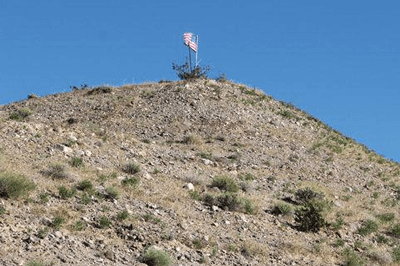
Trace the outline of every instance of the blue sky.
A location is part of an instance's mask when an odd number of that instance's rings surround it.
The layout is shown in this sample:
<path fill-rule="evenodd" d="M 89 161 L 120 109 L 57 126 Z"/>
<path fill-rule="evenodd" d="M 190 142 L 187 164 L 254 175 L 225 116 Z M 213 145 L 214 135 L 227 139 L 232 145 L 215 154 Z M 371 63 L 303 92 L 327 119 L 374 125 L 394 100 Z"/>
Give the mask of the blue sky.
<path fill-rule="evenodd" d="M 400 1 L 315 1 L 273 0 L 267 1 L 207 0 L 199 1 L 65 0 L 0 0 L 0 104 L 25 99 L 30 92 L 39 95 L 69 91 L 70 86 L 85 84 L 89 85 L 139 83 L 163 79 L 177 80 L 172 63 L 184 63 L 187 53 L 182 38 L 183 33 L 189 31 L 199 35 L 199 56 L 202 65 L 211 65 L 211 78 L 225 72 L 228 79 L 259 88 L 277 99 L 290 102 L 345 134 L 368 146 L 388 158 L 400 161 L 400 142 L 398 138 L 400 131 Z"/>

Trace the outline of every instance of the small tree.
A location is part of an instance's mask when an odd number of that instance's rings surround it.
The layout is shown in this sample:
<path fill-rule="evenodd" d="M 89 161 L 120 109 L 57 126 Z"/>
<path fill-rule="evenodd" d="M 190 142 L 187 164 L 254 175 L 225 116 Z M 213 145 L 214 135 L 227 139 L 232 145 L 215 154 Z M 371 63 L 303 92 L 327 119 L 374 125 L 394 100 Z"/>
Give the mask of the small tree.
<path fill-rule="evenodd" d="M 191 70 L 188 62 L 184 63 L 186 64 L 180 65 L 173 63 L 172 66 L 173 70 L 175 70 L 178 76 L 181 80 L 192 80 L 202 78 L 206 79 L 209 71 L 210 71 L 210 66 L 200 67 L 202 66 L 196 66 L 192 69 Z"/>

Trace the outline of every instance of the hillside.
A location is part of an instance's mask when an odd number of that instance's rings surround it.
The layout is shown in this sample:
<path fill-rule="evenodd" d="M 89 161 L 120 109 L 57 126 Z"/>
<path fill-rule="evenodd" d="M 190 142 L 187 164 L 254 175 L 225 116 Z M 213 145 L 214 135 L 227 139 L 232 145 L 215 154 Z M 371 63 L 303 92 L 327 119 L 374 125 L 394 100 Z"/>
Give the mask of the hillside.
<path fill-rule="evenodd" d="M 32 95 L 26 100 L 0 107 L 0 265 L 168 265 L 168 256 L 172 265 L 394 265 L 400 261 L 399 185 L 400 165 L 380 156 L 291 105 L 277 101 L 258 90 L 227 81 L 200 80 L 192 82 L 162 82 L 118 87 L 76 88 L 71 92 L 40 97 Z M 165 261 L 154 262 L 157 257 Z"/>

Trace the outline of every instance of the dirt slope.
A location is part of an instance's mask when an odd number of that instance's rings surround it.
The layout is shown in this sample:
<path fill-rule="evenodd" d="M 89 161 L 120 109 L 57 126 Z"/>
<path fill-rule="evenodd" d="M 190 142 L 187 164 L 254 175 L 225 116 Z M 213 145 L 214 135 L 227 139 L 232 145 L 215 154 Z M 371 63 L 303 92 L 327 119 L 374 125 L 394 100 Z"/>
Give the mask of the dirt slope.
<path fill-rule="evenodd" d="M 168 261 L 155 263 L 152 256 L 168 257 L 172 265 L 395 265 L 400 260 L 399 187 L 400 165 L 387 160 L 291 105 L 277 101 L 261 92 L 240 84 L 210 80 L 167 82 L 115 87 L 79 88 L 67 93 L 38 97 L 33 95 L 27 100 L 0 107 L 0 265 L 129 265 L 168 265 Z"/>

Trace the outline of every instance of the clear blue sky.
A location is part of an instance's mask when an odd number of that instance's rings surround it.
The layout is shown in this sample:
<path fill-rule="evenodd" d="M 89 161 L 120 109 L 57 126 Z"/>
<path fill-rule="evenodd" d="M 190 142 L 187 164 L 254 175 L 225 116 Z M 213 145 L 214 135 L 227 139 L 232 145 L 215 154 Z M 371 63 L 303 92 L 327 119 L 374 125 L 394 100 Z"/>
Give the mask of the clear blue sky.
<path fill-rule="evenodd" d="M 88 85 L 138 83 L 163 79 L 176 80 L 176 76 L 171 66 L 173 62 L 184 63 L 187 52 L 182 39 L 182 33 L 189 31 L 199 35 L 199 55 L 202 65 L 212 66 L 211 78 L 224 72 L 229 79 L 259 88 L 275 98 L 290 102 L 388 158 L 400 161 L 400 2 L 392 0 L 382 1 L 317 1 L 277 0 L 261 1 L 209 0 L 197 1 L 67 0 L 0 0 L 0 104 L 25 99 L 28 94 L 33 93 L 41 96 L 53 93 L 69 91 L 69 86 L 84 84 Z"/>

